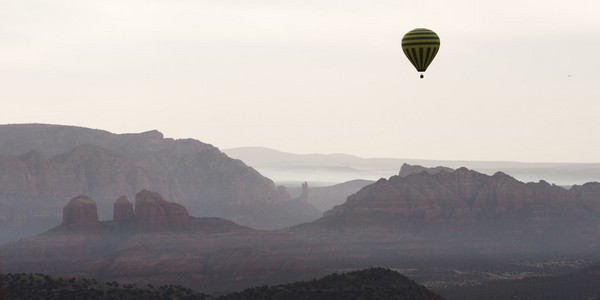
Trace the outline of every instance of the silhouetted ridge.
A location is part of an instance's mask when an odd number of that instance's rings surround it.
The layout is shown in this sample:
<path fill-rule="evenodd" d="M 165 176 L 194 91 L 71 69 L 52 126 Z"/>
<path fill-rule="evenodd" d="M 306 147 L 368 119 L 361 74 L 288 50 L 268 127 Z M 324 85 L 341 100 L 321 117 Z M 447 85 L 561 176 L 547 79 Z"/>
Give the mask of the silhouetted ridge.
<path fill-rule="evenodd" d="M 219 298 L 227 300 L 242 299 L 252 300 L 269 299 L 279 300 L 296 299 L 326 300 L 335 299 L 410 299 L 414 300 L 427 299 L 443 299 L 442 297 L 394 271 L 382 268 L 372 268 L 364 270 L 340 274 L 336 273 L 329 275 L 318 280 L 306 281 L 272 287 L 266 286 L 249 289 Z"/>
<path fill-rule="evenodd" d="M 0 294 L 0 299 L 20 300 L 31 299 L 84 299 L 88 300 L 97 299 L 118 299 L 123 300 L 146 299 L 150 300 L 183 299 L 208 300 L 213 298 L 203 294 L 198 293 L 184 287 L 173 285 L 163 285 L 159 286 L 145 285 L 126 284 L 114 282 L 103 282 L 92 279 L 74 278 L 65 278 L 36 273 L 37 274 L 26 274 L 0 274 L 0 283 L 5 282 L 6 292 L 7 298 L 3 298 Z"/>

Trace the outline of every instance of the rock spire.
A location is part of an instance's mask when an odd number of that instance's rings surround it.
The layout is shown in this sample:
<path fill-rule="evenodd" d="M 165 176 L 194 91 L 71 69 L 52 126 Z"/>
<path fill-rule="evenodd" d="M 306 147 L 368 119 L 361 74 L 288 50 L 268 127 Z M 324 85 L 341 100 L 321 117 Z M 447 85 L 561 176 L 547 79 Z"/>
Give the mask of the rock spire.
<path fill-rule="evenodd" d="M 99 224 L 96 203 L 88 197 L 81 195 L 72 198 L 63 209 L 63 219 L 62 224 L 67 226 L 72 229 L 82 232 L 92 232 L 97 230 Z"/>

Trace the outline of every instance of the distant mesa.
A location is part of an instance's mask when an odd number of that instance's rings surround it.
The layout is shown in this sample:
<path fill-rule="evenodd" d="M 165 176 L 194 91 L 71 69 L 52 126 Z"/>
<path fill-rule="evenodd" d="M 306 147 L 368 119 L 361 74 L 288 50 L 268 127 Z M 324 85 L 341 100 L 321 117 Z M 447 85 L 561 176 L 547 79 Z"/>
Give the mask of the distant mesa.
<path fill-rule="evenodd" d="M 249 289 L 224 297 L 226 299 L 258 299 L 257 294 L 266 299 L 292 299 L 297 298 L 318 300 L 325 299 L 402 299 L 425 300 L 443 300 L 444 298 L 421 285 L 393 270 L 382 268 L 370 268 L 346 273 L 334 273 L 317 280 L 296 282 L 290 284 L 275 286 L 263 286 Z"/>
<path fill-rule="evenodd" d="M 150 231 L 181 230 L 188 228 L 191 222 L 189 213 L 185 207 L 179 204 L 165 200 L 160 194 L 146 190 L 143 190 L 136 194 L 135 211 L 133 205 L 126 196 L 119 197 L 114 203 L 114 209 L 113 222 L 117 224 L 135 222 L 135 228 L 139 231 Z M 74 231 L 81 232 L 96 232 L 101 224 L 98 220 L 97 210 L 97 206 L 95 202 L 86 196 L 80 195 L 70 200 L 67 205 L 63 208 L 63 220 L 62 225 Z"/>
<path fill-rule="evenodd" d="M 406 163 L 404 163 L 401 168 L 399 175 L 401 177 L 405 177 L 409 175 L 417 173 L 426 172 L 427 174 L 434 175 L 442 171 L 451 172 L 455 171 L 454 170 L 454 169 L 446 167 L 441 166 L 435 167 L 431 167 L 429 168 L 418 165 L 410 165 Z"/>

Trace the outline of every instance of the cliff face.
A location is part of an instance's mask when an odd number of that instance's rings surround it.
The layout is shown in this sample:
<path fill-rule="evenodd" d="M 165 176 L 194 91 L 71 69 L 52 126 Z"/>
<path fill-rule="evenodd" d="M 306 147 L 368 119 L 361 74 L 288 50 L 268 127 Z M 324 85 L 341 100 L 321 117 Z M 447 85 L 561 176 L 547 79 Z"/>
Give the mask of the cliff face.
<path fill-rule="evenodd" d="M 240 161 L 229 158 L 215 147 L 193 139 L 179 140 L 165 138 L 157 131 L 135 134 L 113 134 L 105 131 L 66 126 L 40 125 L 1 125 L 0 130 L 0 230 L 1 243 L 11 231 L 24 230 L 30 233 L 40 232 L 49 225 L 60 223 L 60 215 L 56 213 L 62 207 L 64 199 L 83 193 L 97 201 L 100 219 L 110 219 L 113 200 L 122 195 L 133 198 L 136 192 L 145 189 L 155 191 L 176 202 L 185 205 L 192 215 L 223 217 L 231 219 L 244 225 L 259 228 L 278 228 L 295 225 L 288 220 L 310 221 L 300 216 L 290 216 L 274 205 L 290 197 L 277 188 L 274 183 Z M 25 232 L 16 238 L 24 237 Z"/>
<path fill-rule="evenodd" d="M 113 198 L 120 194 L 130 194 L 138 188 L 151 185 L 164 186 L 168 185 L 167 179 L 143 170 L 120 156 L 101 147 L 89 144 L 84 144 L 51 159 L 47 159 L 38 151 L 32 151 L 22 156 L 0 155 L 0 175 L 2 179 L 0 183 L 0 194 L 18 195 L 24 197 L 38 197 L 61 198 L 78 193 L 92 195 L 96 198 Z"/>
<path fill-rule="evenodd" d="M 157 191 L 169 198 L 184 203 L 180 200 L 195 199 L 185 204 L 193 211 L 228 205 L 250 205 L 278 202 L 278 192 L 274 183 L 240 161 L 229 158 L 215 147 L 192 139 L 177 140 L 166 138 L 157 130 L 136 134 L 113 134 L 105 131 L 69 126 L 31 124 L 29 125 L 0 125 L 0 153 L 19 155 L 35 150 L 39 157 L 64 157 L 68 155 L 83 158 L 72 151 L 82 145 L 94 145 L 123 158 L 131 164 L 148 172 L 165 178 L 170 181 L 161 186 L 152 185 L 151 190 Z M 102 181 L 97 188 L 102 189 Z M 84 194 L 91 194 L 88 190 Z M 124 194 L 133 196 L 132 193 Z"/>

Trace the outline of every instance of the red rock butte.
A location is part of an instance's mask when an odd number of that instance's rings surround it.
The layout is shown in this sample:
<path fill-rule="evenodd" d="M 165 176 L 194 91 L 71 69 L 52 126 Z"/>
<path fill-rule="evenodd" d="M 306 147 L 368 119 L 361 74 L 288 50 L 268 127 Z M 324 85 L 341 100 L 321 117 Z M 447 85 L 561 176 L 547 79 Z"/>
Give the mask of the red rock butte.
<path fill-rule="evenodd" d="M 191 221 L 190 220 L 189 213 L 185 207 L 179 204 L 165 200 L 160 194 L 145 190 L 143 190 L 136 194 L 135 207 L 135 217 L 137 229 L 143 231 L 179 230 L 188 227 Z"/>
<path fill-rule="evenodd" d="M 134 222 L 136 230 L 143 231 L 153 231 L 180 230 L 188 228 L 191 223 L 189 212 L 185 207 L 179 204 L 165 200 L 159 193 L 143 190 L 136 195 L 135 212 L 133 205 L 126 196 L 119 197 L 114 203 L 114 210 L 113 221 L 117 223 L 130 222 Z M 96 202 L 85 196 L 81 195 L 70 200 L 68 204 L 63 208 L 63 220 L 62 224 L 73 230 L 81 232 L 93 232 L 97 231 L 100 224 L 98 219 Z"/>
<path fill-rule="evenodd" d="M 63 219 L 62 223 L 72 229 L 77 231 L 88 232 L 97 230 L 99 224 L 98 219 L 96 203 L 86 196 L 80 195 L 71 199 L 63 209 Z"/>
<path fill-rule="evenodd" d="M 132 221 L 136 218 L 135 217 L 133 205 L 126 196 L 120 196 L 114 203 L 114 208 L 113 219 L 115 222 Z"/>

